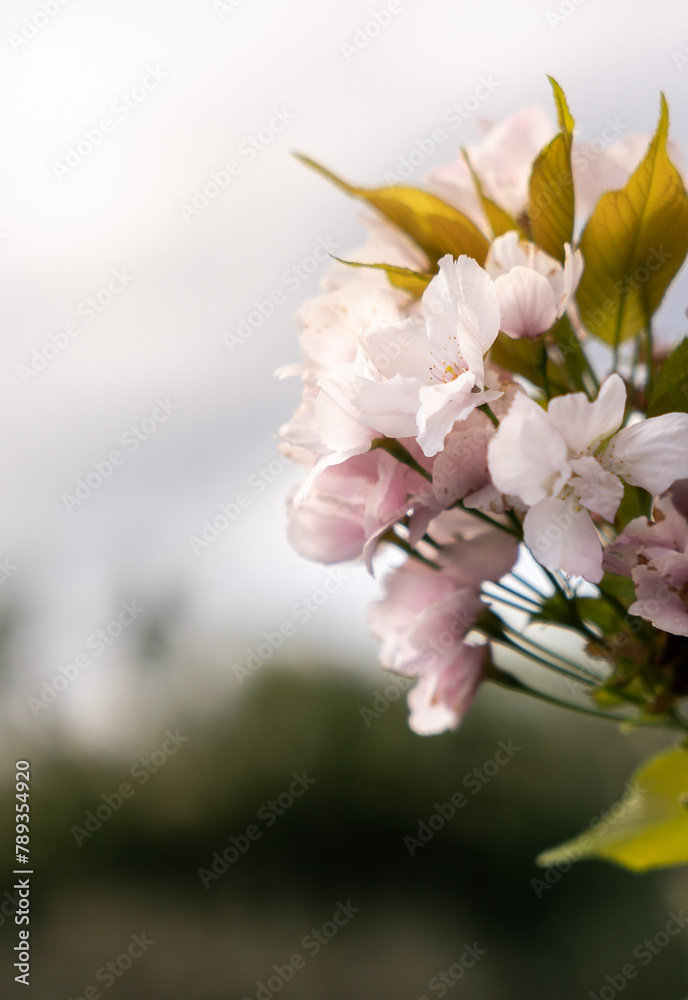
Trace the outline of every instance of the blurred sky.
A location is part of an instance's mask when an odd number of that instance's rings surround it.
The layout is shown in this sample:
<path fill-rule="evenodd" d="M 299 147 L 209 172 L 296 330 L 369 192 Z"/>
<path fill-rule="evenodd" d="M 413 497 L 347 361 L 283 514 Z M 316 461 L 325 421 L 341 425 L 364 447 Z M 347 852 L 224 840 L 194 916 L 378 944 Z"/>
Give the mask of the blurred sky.
<path fill-rule="evenodd" d="M 181 651 L 205 636 L 225 639 L 230 652 L 196 681 L 207 691 L 236 688 L 231 668 L 321 585 L 327 570 L 300 560 L 284 542 L 284 497 L 300 473 L 277 465 L 273 432 L 292 412 L 301 390 L 297 381 L 276 382 L 272 371 L 298 357 L 292 312 L 316 292 L 325 264 L 303 280 L 295 272 L 323 240 L 341 254 L 363 241 L 356 206 L 288 156 L 302 149 L 356 182 L 376 183 L 486 77 L 494 91 L 426 162 L 423 169 L 454 159 L 458 145 L 477 139 L 480 118 L 499 120 L 527 103 L 551 104 L 547 72 L 562 82 L 583 137 L 594 138 L 617 116 L 632 131 L 651 132 L 657 119 L 659 89 L 668 94 L 674 139 L 687 150 L 688 13 L 684 4 L 613 0 L 578 3 L 432 0 L 386 3 L 255 0 L 91 0 L 6 2 L 0 14 L 0 191 L 3 339 L 0 557 L 17 567 L 0 587 L 4 603 L 21 611 L 13 656 L 15 722 L 47 728 L 64 718 L 87 739 L 108 739 L 138 718 L 127 633 L 35 720 L 26 701 L 132 598 L 145 608 L 136 628 L 168 606 L 175 608 L 173 636 Z M 283 653 L 292 662 L 328 651 L 330 658 L 373 665 L 376 648 L 367 636 L 363 610 L 378 586 L 354 567 L 347 580 L 309 622 L 299 622 Z M 187 540 L 242 492 L 249 497 L 239 517 L 211 546 L 196 555 Z M 68 511 L 63 498 L 116 448 L 124 460 L 86 501 Z M 260 303 L 279 290 L 284 301 L 232 352 L 223 340 Z M 225 188 L 195 215 L 181 207 L 231 159 L 239 165 Z M 135 452 L 121 437 L 152 414 L 161 398 L 176 407 Z M 386 24 L 365 48 L 351 49 L 375 10 Z M 26 375 L 36 351 L 53 354 L 41 372 Z M 86 300 L 107 287 L 116 271 L 121 277 L 111 288 L 93 313 Z M 675 294 L 672 322 L 680 324 L 686 285 Z M 72 322 L 80 325 L 73 339 L 65 329 Z"/>

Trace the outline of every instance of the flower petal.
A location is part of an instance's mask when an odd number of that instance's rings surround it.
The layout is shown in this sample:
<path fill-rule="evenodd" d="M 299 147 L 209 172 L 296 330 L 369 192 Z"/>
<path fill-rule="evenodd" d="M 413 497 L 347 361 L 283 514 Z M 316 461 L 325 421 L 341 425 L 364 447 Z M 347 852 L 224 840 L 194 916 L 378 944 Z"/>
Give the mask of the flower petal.
<path fill-rule="evenodd" d="M 423 295 L 423 310 L 428 329 L 428 337 L 434 354 L 444 351 L 450 345 L 455 359 L 458 350 L 471 370 L 482 375 L 482 360 L 496 338 L 499 329 L 500 313 L 499 301 L 494 284 L 488 274 L 471 258 L 461 255 L 456 261 L 448 254 L 439 261 L 439 272 L 427 287 Z M 469 307 L 462 314 L 461 305 Z"/>
<path fill-rule="evenodd" d="M 678 593 L 669 586 L 659 573 L 648 566 L 640 565 L 631 572 L 636 588 L 636 600 L 629 608 L 629 614 L 638 615 L 649 620 L 657 628 L 676 635 L 688 636 L 688 609 Z"/>
<path fill-rule="evenodd" d="M 399 324 L 379 327 L 371 330 L 363 336 L 362 341 L 366 354 L 375 367 L 384 375 L 390 378 L 396 374 L 409 378 L 419 378 L 425 381 L 432 361 L 425 323 L 417 318 L 411 317 Z"/>
<path fill-rule="evenodd" d="M 617 476 L 605 470 L 596 459 L 591 456 L 586 456 L 569 462 L 577 477 L 570 481 L 570 485 L 581 502 L 587 509 L 599 514 L 607 520 L 613 522 L 624 493 L 623 485 Z"/>
<path fill-rule="evenodd" d="M 569 575 L 579 575 L 593 584 L 602 580 L 602 546 L 596 530 L 587 510 L 576 502 L 574 496 L 566 499 L 554 498 L 545 498 L 529 510 L 524 521 L 524 541 L 537 561 L 552 571 L 560 570 Z"/>
<path fill-rule="evenodd" d="M 509 273 L 496 278 L 495 284 L 499 297 L 501 309 L 501 329 L 513 338 L 526 337 L 535 337 L 552 327 L 557 317 L 555 297 L 548 280 L 535 271 L 523 266 L 515 266 Z"/>
<path fill-rule="evenodd" d="M 558 396 L 549 403 L 548 414 L 553 424 L 565 440 L 571 451 L 577 456 L 592 454 L 603 441 L 615 433 L 623 422 L 626 398 L 626 389 L 622 379 L 616 374 L 611 374 L 602 385 L 597 398 L 593 403 L 581 392 Z M 604 465 L 609 468 L 608 462 Z"/>
<path fill-rule="evenodd" d="M 527 505 L 533 505 L 551 493 L 558 494 L 570 475 L 566 444 L 563 438 L 551 424 L 544 410 L 524 394 L 517 394 L 506 417 L 502 420 L 494 438 L 488 448 L 488 465 L 494 484 L 502 494 L 520 496 Z"/>
<path fill-rule="evenodd" d="M 426 456 L 433 456 L 442 450 L 445 439 L 457 421 L 463 420 L 479 406 L 493 401 L 501 396 L 501 391 L 489 390 L 477 392 L 472 390 L 476 377 L 468 371 L 452 381 L 422 387 L 419 392 L 420 406 L 417 420 L 418 432 L 417 441 Z"/>
<path fill-rule="evenodd" d="M 470 707 L 483 676 L 483 665 L 487 647 L 460 643 L 445 658 L 447 662 L 440 668 L 426 673 L 408 695 L 408 702 L 411 713 L 409 719 L 409 727 L 419 735 L 433 735 L 457 728 L 466 712 Z"/>
<path fill-rule="evenodd" d="M 620 430 L 609 444 L 601 460 L 606 467 L 633 485 L 638 486 L 653 494 L 658 494 L 667 490 L 674 481 L 688 476 L 688 413 L 668 413 L 637 422 Z"/>
<path fill-rule="evenodd" d="M 371 380 L 361 380 L 362 386 L 352 403 L 360 410 L 359 421 L 366 426 L 374 428 L 387 436 L 398 438 L 407 437 L 415 437 L 417 430 L 416 415 L 420 406 L 419 395 L 422 383 L 419 379 L 402 377 L 396 374 L 393 378 L 383 382 L 375 382 Z"/>

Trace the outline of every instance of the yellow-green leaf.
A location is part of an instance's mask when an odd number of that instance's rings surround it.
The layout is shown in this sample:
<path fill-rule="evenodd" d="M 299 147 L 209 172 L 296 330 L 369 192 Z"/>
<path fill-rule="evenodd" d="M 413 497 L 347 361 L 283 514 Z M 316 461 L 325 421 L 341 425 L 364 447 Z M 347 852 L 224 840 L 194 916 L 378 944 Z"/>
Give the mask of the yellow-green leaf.
<path fill-rule="evenodd" d="M 491 358 L 494 363 L 509 372 L 521 375 L 541 390 L 547 386 L 553 395 L 566 393 L 570 389 L 560 365 L 551 363 L 547 364 L 547 383 L 545 379 L 544 360 L 544 342 L 527 338 L 512 339 L 501 331 L 491 347 Z"/>
<path fill-rule="evenodd" d="M 552 86 L 560 131 L 538 155 L 533 165 L 530 180 L 528 213 L 533 239 L 539 246 L 553 257 L 563 262 L 565 258 L 564 243 L 572 242 L 574 218 L 574 189 L 571 162 L 572 135 L 575 122 L 569 111 L 563 91 L 554 78 L 548 77 Z"/>
<path fill-rule="evenodd" d="M 495 237 L 502 235 L 507 232 L 516 230 L 522 238 L 524 235 L 518 223 L 513 216 L 488 197 L 484 193 L 479 177 L 475 172 L 465 149 L 462 148 L 461 152 L 470 174 L 485 215 Z"/>
<path fill-rule="evenodd" d="M 417 272 L 407 268 L 381 263 L 367 263 L 347 261 L 333 255 L 333 258 L 341 263 L 351 267 L 377 269 L 385 272 L 391 285 L 408 292 L 417 298 L 421 296 L 433 276 L 430 272 Z"/>
<path fill-rule="evenodd" d="M 669 412 L 688 412 L 688 338 L 684 338 L 664 362 L 657 376 L 647 408 L 647 416 L 653 416 L 659 415 Z"/>
<path fill-rule="evenodd" d="M 602 194 L 579 241 L 586 267 L 576 296 L 582 319 L 588 330 L 609 344 L 616 345 L 636 335 L 647 326 L 660 303 L 669 284 L 681 266 L 688 250 L 688 197 L 680 174 L 669 158 L 666 147 L 669 123 L 668 106 L 662 93 L 657 130 L 643 159 L 622 189 Z"/>
<path fill-rule="evenodd" d="M 391 186 L 374 189 L 358 187 L 349 184 L 309 157 L 296 153 L 296 157 L 350 195 L 363 199 L 410 237 L 427 256 L 433 268 L 439 259 L 449 252 L 454 258 L 464 254 L 474 258 L 482 266 L 485 260 L 489 246 L 488 240 L 468 217 L 436 196 L 423 190 L 404 186 Z"/>
<path fill-rule="evenodd" d="M 633 776 L 623 799 L 609 810 L 584 834 L 539 856 L 536 863 L 547 868 L 562 862 L 595 857 L 613 861 L 634 871 L 640 871 L 688 863 L 688 752 L 679 746 L 649 759 Z"/>

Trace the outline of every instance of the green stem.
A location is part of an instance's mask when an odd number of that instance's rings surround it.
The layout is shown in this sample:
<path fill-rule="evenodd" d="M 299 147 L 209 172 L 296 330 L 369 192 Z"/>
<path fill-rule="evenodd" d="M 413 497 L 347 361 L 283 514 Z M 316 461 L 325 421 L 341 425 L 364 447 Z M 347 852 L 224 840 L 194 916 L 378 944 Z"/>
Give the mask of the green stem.
<path fill-rule="evenodd" d="M 506 598 L 490 593 L 489 591 L 483 590 L 484 595 L 493 601 L 495 601 L 515 609 L 524 614 L 529 615 L 533 615 L 533 609 L 526 607 L 524 607 Z"/>
<path fill-rule="evenodd" d="M 619 353 L 626 300 L 628 292 L 625 286 L 620 294 L 620 298 L 614 334 L 612 362 L 612 372 L 618 372 Z"/>
<path fill-rule="evenodd" d="M 551 401 L 551 391 L 547 369 L 548 367 L 548 356 L 547 347 L 544 339 L 541 343 L 542 352 L 541 361 L 539 366 L 543 381 L 543 387 L 547 402 Z"/>
<path fill-rule="evenodd" d="M 592 383 L 595 397 L 599 394 L 600 383 L 592 364 L 584 348 L 581 349 L 581 354 Z"/>
<path fill-rule="evenodd" d="M 595 685 L 584 677 L 569 670 L 564 667 L 541 656 L 521 646 L 510 637 L 505 635 L 503 639 L 492 638 L 492 642 L 503 645 L 508 648 L 560 675 L 581 684 L 592 687 Z"/>
<path fill-rule="evenodd" d="M 399 441 L 391 438 L 383 437 L 372 440 L 371 449 L 381 449 L 386 451 L 401 463 L 411 468 L 430 482 L 432 482 L 432 475 L 428 470 L 424 469 L 404 446 Z"/>
<path fill-rule="evenodd" d="M 527 694 L 536 699 L 557 707 L 568 709 L 575 712 L 602 719 L 612 720 L 619 724 L 628 724 L 656 728 L 677 729 L 676 725 L 671 723 L 667 720 L 663 722 L 656 722 L 645 719 L 624 717 L 611 713 L 568 702 L 527 686 L 511 675 L 501 671 L 499 676 L 490 676 L 489 678 L 494 683 L 507 689 Z"/>
<path fill-rule="evenodd" d="M 510 574 L 513 578 L 524 586 L 525 586 L 538 595 L 540 602 L 544 596 L 537 587 L 536 587 L 531 583 L 517 574 L 512 570 Z"/>
<path fill-rule="evenodd" d="M 380 542 L 387 542 L 394 545 L 410 557 L 415 558 L 433 570 L 439 570 L 440 567 L 415 549 L 405 540 L 396 535 L 392 529 L 391 529 L 381 536 Z"/>
<path fill-rule="evenodd" d="M 504 622 L 504 628 L 509 634 L 518 638 L 520 642 L 526 643 L 542 653 L 553 656 L 562 663 L 583 675 L 596 685 L 602 683 L 603 679 L 584 666 L 571 660 L 566 656 L 555 651 L 551 651 L 527 635 L 515 631 L 508 625 Z"/>
<path fill-rule="evenodd" d="M 492 410 L 489 404 L 484 404 L 478 408 L 490 419 L 494 426 L 498 427 L 500 422 L 499 420 Z"/>
<path fill-rule="evenodd" d="M 648 400 L 650 398 L 653 386 L 654 376 L 653 349 L 653 337 L 651 323 L 648 322 L 644 332 L 645 336 L 645 342 L 646 364 L 647 374 L 645 388 L 645 395 Z"/>
<path fill-rule="evenodd" d="M 535 606 L 538 610 L 541 609 L 541 600 L 536 600 L 510 587 L 501 580 L 493 585 L 496 586 L 508 593 L 524 601 L 527 601 Z"/>
<path fill-rule="evenodd" d="M 516 532 L 516 536 L 519 540 L 523 540 L 523 525 L 519 520 L 515 512 L 511 509 L 506 511 L 506 515 L 514 527 Z"/>
<path fill-rule="evenodd" d="M 474 508 L 466 508 L 462 500 L 457 500 L 454 506 L 458 507 L 465 512 L 498 529 L 520 540 L 521 536 L 512 529 L 479 510 Z"/>

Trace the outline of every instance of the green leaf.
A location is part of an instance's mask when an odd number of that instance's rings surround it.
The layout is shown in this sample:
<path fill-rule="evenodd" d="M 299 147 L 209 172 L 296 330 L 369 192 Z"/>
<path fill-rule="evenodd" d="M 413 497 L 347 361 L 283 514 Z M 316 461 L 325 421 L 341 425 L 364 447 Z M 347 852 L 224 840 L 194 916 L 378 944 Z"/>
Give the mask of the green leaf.
<path fill-rule="evenodd" d="M 688 863 L 688 752 L 680 747 L 675 747 L 650 759 L 632 776 L 629 789 L 623 799 L 602 816 L 589 830 L 578 837 L 540 855 L 536 860 L 539 865 L 546 867 L 574 860 L 596 857 L 611 861 L 637 872 Z"/>
<path fill-rule="evenodd" d="M 659 415 L 669 412 L 688 412 L 688 337 L 683 340 L 664 362 L 656 378 L 647 409 L 647 416 L 653 416 Z"/>
<path fill-rule="evenodd" d="M 440 258 L 449 252 L 454 258 L 463 254 L 473 257 L 482 267 L 489 248 L 488 240 L 468 217 L 429 192 L 407 186 L 391 186 L 373 189 L 352 186 L 307 156 L 296 153 L 296 157 L 350 195 L 363 199 L 410 237 L 427 256 L 434 268 Z"/>
<path fill-rule="evenodd" d="M 599 627 L 605 635 L 610 635 L 617 630 L 619 623 L 619 614 L 604 601 L 598 597 L 576 597 L 575 602 L 580 616 L 584 621 L 593 623 Z"/>
<path fill-rule="evenodd" d="M 514 339 L 500 332 L 491 349 L 492 362 L 510 372 L 521 375 L 543 391 L 545 386 L 542 364 L 543 352 L 543 341 L 524 338 Z M 567 393 L 570 388 L 559 366 L 549 363 L 547 370 L 549 388 L 553 395 Z"/>
<path fill-rule="evenodd" d="M 631 577 L 622 576 L 617 574 L 605 573 L 603 579 L 599 585 L 601 592 L 615 598 L 619 601 L 626 607 L 636 600 L 635 591 L 635 585 Z"/>
<path fill-rule="evenodd" d="M 662 93 L 658 127 L 644 158 L 622 189 L 605 193 L 599 200 L 582 234 L 580 245 L 586 267 L 576 296 L 583 322 L 589 331 L 614 346 L 636 335 L 647 327 L 669 284 L 681 266 L 688 250 L 688 197 L 680 174 L 669 158 L 666 147 L 669 122 L 667 103 Z"/>
<path fill-rule="evenodd" d="M 576 628 L 579 624 L 579 619 L 576 602 L 569 600 L 558 590 L 541 603 L 541 610 L 531 615 L 531 622 L 551 623 L 555 622 L 563 626 Z"/>
<path fill-rule="evenodd" d="M 513 216 L 484 194 L 481 182 L 471 163 L 466 150 L 462 148 L 461 152 L 472 178 L 475 189 L 495 238 L 510 231 L 518 231 L 520 238 L 524 236 L 520 226 Z"/>
<path fill-rule="evenodd" d="M 347 261 L 332 255 L 335 260 L 347 266 L 358 268 L 367 268 L 383 270 L 387 275 L 389 282 L 395 287 L 408 292 L 417 298 L 421 296 L 434 275 L 427 272 L 416 272 L 411 269 L 380 263 L 367 263 Z"/>
<path fill-rule="evenodd" d="M 551 329 L 548 335 L 553 341 L 561 353 L 563 367 L 572 389 L 586 391 L 593 399 L 596 394 L 594 384 L 590 383 L 589 368 L 583 347 L 565 312 Z"/>
<path fill-rule="evenodd" d="M 571 155 L 574 121 L 569 111 L 563 91 L 559 85 L 552 77 L 548 77 L 552 86 L 560 131 L 538 155 L 532 167 L 530 182 L 528 214 L 534 241 L 551 256 L 563 262 L 565 258 L 564 243 L 572 243 L 574 218 L 574 189 L 571 165 Z"/>
<path fill-rule="evenodd" d="M 639 516 L 650 517 L 652 509 L 652 496 L 642 488 L 628 484 L 624 484 L 624 494 L 614 520 L 615 529 L 620 533 L 630 521 Z"/>

